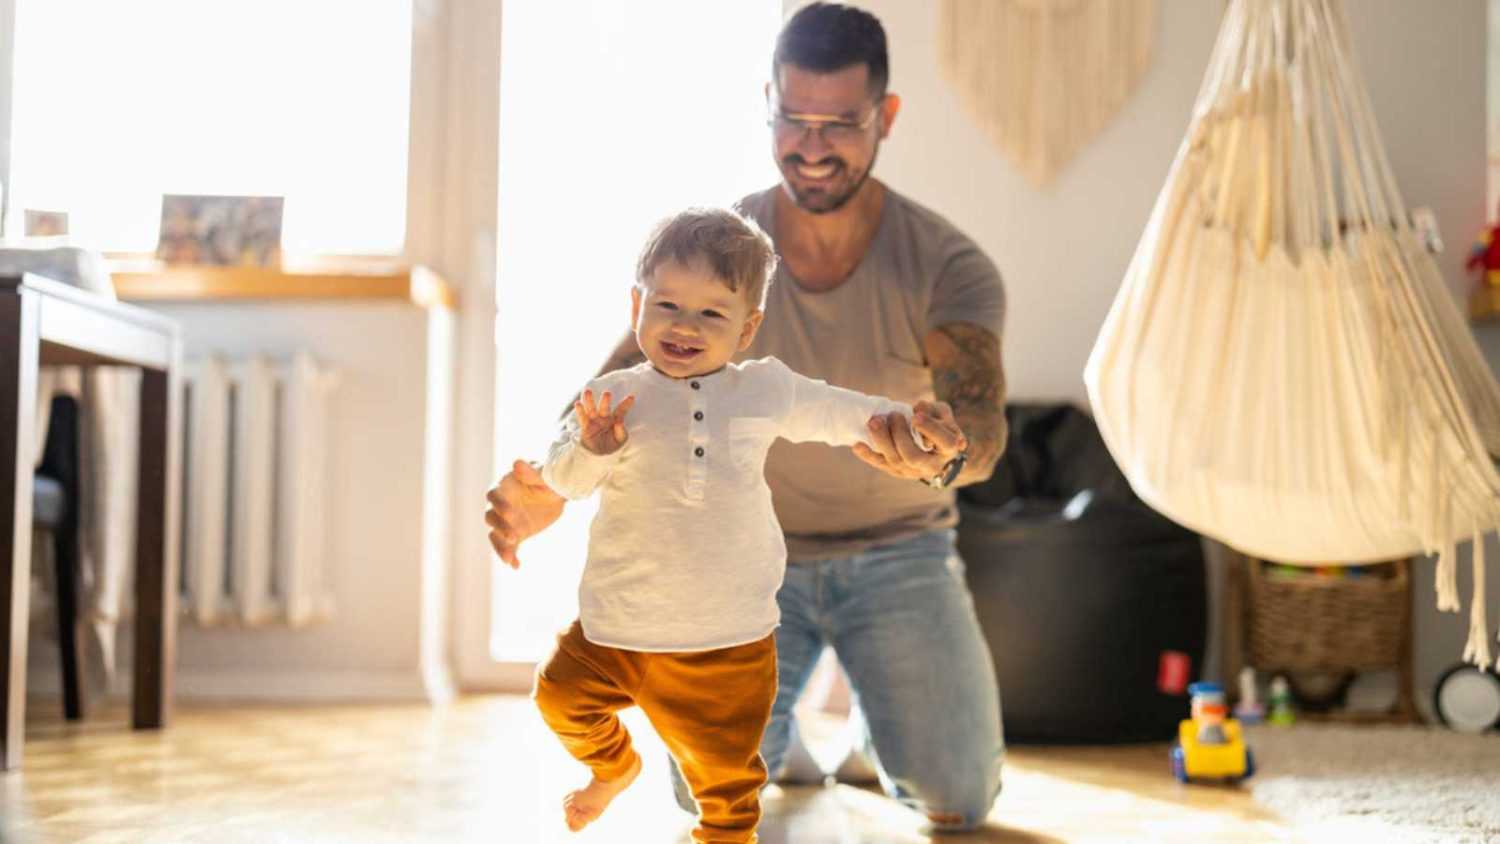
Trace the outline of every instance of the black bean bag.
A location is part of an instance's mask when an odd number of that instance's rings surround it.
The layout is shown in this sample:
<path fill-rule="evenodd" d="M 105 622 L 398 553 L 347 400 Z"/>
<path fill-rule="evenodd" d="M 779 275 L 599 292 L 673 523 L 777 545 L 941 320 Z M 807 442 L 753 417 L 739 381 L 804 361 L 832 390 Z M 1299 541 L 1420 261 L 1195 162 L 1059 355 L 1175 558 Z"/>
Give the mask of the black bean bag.
<path fill-rule="evenodd" d="M 1174 737 L 1178 721 L 1189 714 L 1184 681 L 1199 679 L 1205 649 L 1207 605 L 1204 559 L 1199 537 L 1140 503 L 1109 455 L 1090 416 L 1071 405 L 1011 405 L 1007 410 L 1011 440 L 992 480 L 961 489 L 958 544 L 999 681 L 1006 738 L 1011 743 L 1108 743 L 1167 740 Z"/>

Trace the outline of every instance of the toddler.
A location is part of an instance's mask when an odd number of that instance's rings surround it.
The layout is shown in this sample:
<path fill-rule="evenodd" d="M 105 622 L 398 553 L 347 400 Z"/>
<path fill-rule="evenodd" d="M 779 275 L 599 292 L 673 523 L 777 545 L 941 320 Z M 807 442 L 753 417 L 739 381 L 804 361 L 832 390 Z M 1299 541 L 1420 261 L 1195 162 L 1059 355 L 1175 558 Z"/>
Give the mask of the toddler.
<path fill-rule="evenodd" d="M 631 314 L 635 336 L 648 362 L 597 377 L 583 390 L 542 468 L 542 478 L 569 500 L 601 492 L 579 594 L 579 617 L 558 639 L 555 649 L 537 671 L 533 696 L 547 724 L 594 776 L 588 785 L 565 797 L 566 822 L 576 831 L 595 819 L 638 774 L 642 763 L 616 713 L 633 704 L 641 707 L 677 761 L 699 807 L 696 842 L 754 842 L 766 769 L 758 751 L 778 685 L 773 631 L 780 620 L 776 597 L 785 569 L 786 549 L 762 470 L 767 451 L 776 437 L 846 446 L 866 441 L 873 416 L 912 410 L 903 404 L 846 390 L 799 375 L 774 358 L 731 363 L 755 337 L 776 258 L 769 238 L 753 224 L 731 211 L 695 209 L 671 217 L 654 230 L 638 262 Z"/>

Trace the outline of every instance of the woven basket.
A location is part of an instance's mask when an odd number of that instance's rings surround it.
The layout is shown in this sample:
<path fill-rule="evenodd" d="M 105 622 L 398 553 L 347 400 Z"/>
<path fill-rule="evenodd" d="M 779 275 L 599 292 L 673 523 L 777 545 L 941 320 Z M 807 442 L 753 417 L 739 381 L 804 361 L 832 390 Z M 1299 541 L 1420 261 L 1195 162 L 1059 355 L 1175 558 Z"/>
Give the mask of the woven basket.
<path fill-rule="evenodd" d="M 1401 648 L 1409 613 L 1408 581 L 1409 571 L 1406 559 L 1367 567 L 1365 576 L 1340 578 L 1311 576 L 1282 578 L 1268 573 L 1266 563 L 1252 559 L 1248 566 L 1248 613 L 1250 664 L 1263 671 L 1354 671 L 1390 668 L 1401 664 Z"/>

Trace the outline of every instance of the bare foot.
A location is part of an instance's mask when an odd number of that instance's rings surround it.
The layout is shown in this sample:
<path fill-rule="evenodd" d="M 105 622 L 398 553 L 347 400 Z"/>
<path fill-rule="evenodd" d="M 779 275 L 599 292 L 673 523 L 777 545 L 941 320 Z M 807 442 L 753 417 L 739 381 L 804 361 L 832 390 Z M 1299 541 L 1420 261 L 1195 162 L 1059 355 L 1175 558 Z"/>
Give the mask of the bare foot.
<path fill-rule="evenodd" d="M 571 831 L 577 832 L 600 816 L 612 800 L 633 782 L 640 773 L 642 767 L 641 758 L 637 755 L 631 768 L 623 775 L 613 780 L 605 781 L 593 778 L 588 785 L 567 795 L 564 800 L 566 822 Z"/>

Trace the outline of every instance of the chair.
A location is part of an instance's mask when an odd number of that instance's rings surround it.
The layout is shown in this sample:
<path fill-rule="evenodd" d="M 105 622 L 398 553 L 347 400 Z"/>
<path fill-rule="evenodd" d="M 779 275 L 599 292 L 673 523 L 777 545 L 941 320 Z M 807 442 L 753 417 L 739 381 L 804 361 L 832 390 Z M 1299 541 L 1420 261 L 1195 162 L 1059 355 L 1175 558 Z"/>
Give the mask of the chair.
<path fill-rule="evenodd" d="M 79 482 L 79 421 L 78 402 L 73 396 L 59 395 L 52 399 L 42 460 L 34 477 L 33 526 L 50 540 L 55 571 L 56 612 L 65 716 L 67 720 L 80 720 L 84 715 L 81 688 L 81 654 L 77 631 L 79 577 L 78 518 Z"/>

